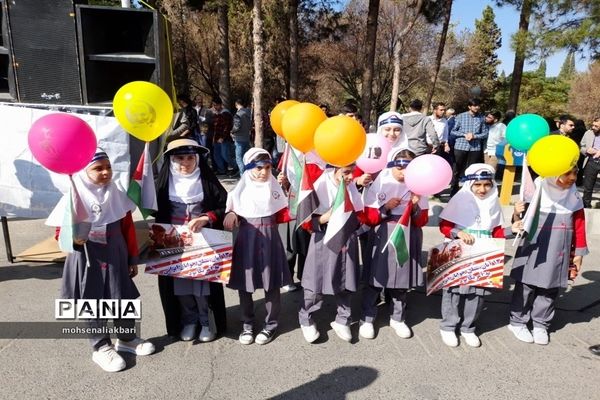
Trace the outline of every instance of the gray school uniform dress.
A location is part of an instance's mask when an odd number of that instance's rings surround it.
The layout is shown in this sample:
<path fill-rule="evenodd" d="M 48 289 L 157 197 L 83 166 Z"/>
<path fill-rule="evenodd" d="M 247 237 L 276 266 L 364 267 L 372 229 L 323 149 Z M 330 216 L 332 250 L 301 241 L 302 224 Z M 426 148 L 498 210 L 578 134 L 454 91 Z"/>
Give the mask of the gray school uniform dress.
<path fill-rule="evenodd" d="M 423 238 L 422 229 L 411 224 L 410 228 L 409 259 L 402 265 L 398 265 L 395 253 L 386 245 L 401 215 L 390 215 L 377 226 L 370 230 L 368 234 L 368 245 L 369 253 L 365 262 L 364 274 L 365 280 L 368 284 L 363 291 L 363 321 L 372 323 L 377 316 L 377 300 L 382 289 L 387 288 L 392 298 L 392 308 L 391 319 L 402 323 L 405 319 L 406 301 L 408 289 L 424 285 L 424 279 L 421 261 L 421 253 Z M 413 218 L 421 212 L 420 207 L 415 207 L 413 211 Z"/>
<path fill-rule="evenodd" d="M 240 223 L 239 229 L 233 249 L 232 268 L 228 287 L 239 291 L 243 325 L 244 330 L 253 330 L 254 312 L 252 293 L 259 289 L 265 289 L 265 305 L 267 313 L 265 320 L 265 329 L 272 331 L 277 328 L 280 308 L 280 288 L 292 282 L 285 251 L 278 229 L 276 214 L 267 217 L 247 218 L 239 217 Z"/>
<path fill-rule="evenodd" d="M 302 286 L 304 290 L 304 304 L 299 313 L 299 320 L 301 325 L 308 326 L 313 323 L 311 314 L 321 308 L 323 295 L 335 295 L 338 306 L 337 311 L 336 322 L 345 325 L 349 325 L 351 321 L 350 316 L 351 312 L 350 305 L 351 293 L 357 291 L 359 272 L 359 251 L 357 234 L 353 233 L 347 243 L 339 253 L 335 253 L 327 246 L 323 242 L 327 225 L 321 225 L 318 221 L 318 216 L 312 218 L 313 233 L 310 242 L 302 279 Z"/>
<path fill-rule="evenodd" d="M 173 286 L 174 288 L 174 293 L 178 298 L 181 305 L 182 317 L 182 322 L 184 325 L 188 324 L 199 323 L 203 326 L 209 326 L 208 311 L 208 304 L 205 297 L 210 295 L 210 285 L 209 281 L 179 278 L 174 278 Z M 192 219 L 200 216 L 204 212 L 200 202 L 189 204 L 179 203 L 181 202 L 170 201 L 172 215 L 171 220 L 172 224 L 181 225 L 187 224 Z"/>
<path fill-rule="evenodd" d="M 141 296 L 129 274 L 128 265 L 137 265 L 137 257 L 130 257 L 128 253 L 127 244 L 121 228 L 121 219 L 106 225 L 106 244 L 96 243 L 89 240 L 86 243 L 90 266 L 86 266 L 86 255 L 83 245 L 74 245 L 74 251 L 68 254 L 64 264 L 61 291 L 61 298 L 68 299 L 135 299 Z M 90 342 L 95 350 L 105 345 L 111 345 L 110 337 L 103 335 L 90 335 Z M 132 327 L 134 320 L 115 320 L 115 325 L 125 327 Z M 97 327 L 104 325 L 105 321 L 98 319 L 89 321 L 90 326 Z M 118 335 L 119 339 L 129 341 L 135 338 L 134 333 L 124 335 Z"/>
<path fill-rule="evenodd" d="M 531 243 L 525 236 L 517 250 L 510 276 L 516 280 L 516 284 L 511 303 L 510 323 L 515 326 L 526 325 L 532 318 L 534 327 L 548 328 L 554 315 L 554 303 L 558 295 L 559 287 L 567 287 L 569 261 L 570 259 L 568 251 L 571 246 L 573 235 L 573 214 L 560 214 L 540 212 L 537 235 Z"/>

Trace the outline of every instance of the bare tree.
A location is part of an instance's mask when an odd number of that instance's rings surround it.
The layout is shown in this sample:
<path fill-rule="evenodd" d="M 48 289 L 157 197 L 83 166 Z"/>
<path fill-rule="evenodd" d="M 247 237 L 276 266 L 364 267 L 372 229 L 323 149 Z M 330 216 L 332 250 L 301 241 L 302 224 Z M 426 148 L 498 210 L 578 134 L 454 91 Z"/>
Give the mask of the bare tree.
<path fill-rule="evenodd" d="M 289 29 L 289 84 L 288 97 L 294 99 L 298 97 L 298 68 L 299 60 L 298 37 L 298 0 L 288 0 L 288 7 Z"/>
<path fill-rule="evenodd" d="M 219 2 L 217 11 L 218 15 L 218 35 L 217 39 L 219 43 L 219 94 L 225 106 L 229 109 L 231 109 L 231 95 L 230 72 L 229 41 L 228 5 L 227 0 L 220 0 Z"/>
<path fill-rule="evenodd" d="M 255 136 L 255 146 L 263 148 L 263 125 L 262 104 L 264 56 L 263 35 L 262 0 L 254 0 L 252 16 L 253 22 L 253 42 L 254 52 L 253 56 L 254 66 L 253 97 L 253 109 Z"/>
<path fill-rule="evenodd" d="M 366 126 L 370 125 L 371 104 L 372 96 L 372 89 L 375 55 L 377 35 L 379 9 L 380 1 L 378 0 L 369 0 L 369 7 L 367 20 L 366 39 L 365 45 L 366 49 L 365 65 L 363 74 L 362 85 L 362 113 Z"/>
<path fill-rule="evenodd" d="M 445 0 L 445 5 L 444 22 L 441 34 L 437 52 L 433 78 L 431 87 L 429 91 L 427 99 L 425 103 L 426 107 L 430 107 L 435 90 L 439 74 L 441 64 L 444 52 L 451 14 L 453 0 Z"/>

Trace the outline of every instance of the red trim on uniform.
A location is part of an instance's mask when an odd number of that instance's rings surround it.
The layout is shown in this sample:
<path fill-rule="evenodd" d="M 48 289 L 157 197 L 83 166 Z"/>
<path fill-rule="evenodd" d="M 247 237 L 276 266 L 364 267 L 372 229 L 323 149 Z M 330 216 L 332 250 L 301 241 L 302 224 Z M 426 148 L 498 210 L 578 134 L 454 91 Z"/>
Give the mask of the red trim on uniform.
<path fill-rule="evenodd" d="M 204 214 L 209 218 L 209 221 L 211 224 L 216 222 L 218 218 L 217 219 L 217 215 L 214 212 L 210 211 Z"/>
<path fill-rule="evenodd" d="M 583 208 L 579 210 L 574 212 L 572 217 L 573 219 L 573 236 L 572 245 L 576 248 L 587 248 L 587 243 L 585 227 L 585 213 Z"/>
<path fill-rule="evenodd" d="M 496 226 L 492 231 L 492 237 L 495 238 L 505 238 L 504 231 L 505 230 L 501 227 L 503 226 Z"/>
<path fill-rule="evenodd" d="M 452 239 L 451 231 L 455 228 L 455 224 L 449 221 L 442 219 L 440 219 L 439 227 L 442 234 L 447 238 Z"/>
<path fill-rule="evenodd" d="M 127 245 L 129 257 L 138 256 L 139 254 L 139 249 L 138 249 L 136 236 L 135 227 L 132 217 L 131 212 L 127 212 L 124 218 L 120 220 L 121 229 Z"/>

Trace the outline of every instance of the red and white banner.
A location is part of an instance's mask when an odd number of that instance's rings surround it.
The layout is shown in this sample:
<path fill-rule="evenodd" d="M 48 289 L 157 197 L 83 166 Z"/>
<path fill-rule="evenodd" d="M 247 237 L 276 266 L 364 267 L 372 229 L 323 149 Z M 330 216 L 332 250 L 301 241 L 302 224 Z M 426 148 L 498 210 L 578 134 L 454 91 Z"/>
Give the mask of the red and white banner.
<path fill-rule="evenodd" d="M 467 245 L 461 240 L 454 240 L 434 247 L 430 250 L 426 274 L 427 286 L 427 296 L 441 289 L 457 286 L 473 286 L 495 288 L 503 288 L 505 239 L 487 238 L 476 238 L 474 245 Z"/>
<path fill-rule="evenodd" d="M 228 283 L 230 276 L 232 260 L 232 234 L 228 232 L 206 228 L 197 233 L 192 233 L 186 225 L 177 225 L 149 223 L 151 244 L 149 248 L 146 263 L 145 273 L 172 276 L 178 278 L 204 280 L 215 282 Z"/>

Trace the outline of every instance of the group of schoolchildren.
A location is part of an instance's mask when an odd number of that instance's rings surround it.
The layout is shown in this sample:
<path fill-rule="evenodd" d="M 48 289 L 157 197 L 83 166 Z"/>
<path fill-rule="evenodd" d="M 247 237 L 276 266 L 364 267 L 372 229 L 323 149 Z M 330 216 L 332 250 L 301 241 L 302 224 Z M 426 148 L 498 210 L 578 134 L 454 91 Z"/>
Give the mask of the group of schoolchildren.
<path fill-rule="evenodd" d="M 320 334 L 312 316 L 322 307 L 324 294 L 336 296 L 337 312 L 330 325 L 341 340 L 351 342 L 351 299 L 363 283 L 359 337 L 366 339 L 375 339 L 374 323 L 381 293 L 384 289 L 391 299 L 390 326 L 400 338 L 410 338 L 413 332 L 406 322 L 407 292 L 424 284 L 421 255 L 423 239 L 422 227 L 428 223 L 428 199 L 410 192 L 404 182 L 404 170 L 415 157 L 402 134 L 401 114 L 387 113 L 379 119 L 378 132 L 391 143 L 387 166 L 360 189 L 355 183 L 361 172 L 353 165 L 337 168 L 327 166 L 314 154 L 306 155 L 306 162 L 316 164 L 321 172 L 313 184 L 319 202 L 310 219 L 299 228 L 311 232 L 301 283 L 303 298 L 298 316 L 302 334 L 307 342 L 314 343 Z M 288 208 L 289 183 L 283 173 L 275 179 L 271 157 L 266 150 L 252 148 L 244 154 L 245 169 L 235 189 L 228 194 L 200 156 L 206 150 L 190 139 L 178 139 L 169 143 L 157 182 L 158 211 L 155 216 L 157 222 L 188 225 L 192 231 L 199 231 L 203 226 L 236 231 L 229 287 L 239 292 L 242 327 L 238 342 L 268 344 L 276 336 L 281 305 L 280 289 L 293 282 L 277 225 L 291 220 Z M 575 188 L 576 168 L 558 177 L 538 178 L 539 207 L 515 206 L 512 225 L 505 228 L 492 166 L 474 163 L 466 170 L 462 188 L 448 203 L 440 216 L 440 231 L 447 240 L 458 239 L 469 245 L 484 237 L 505 238 L 518 233 L 520 238 L 511 273 L 516 282 L 510 307 L 510 330 L 520 341 L 548 345 L 548 328 L 554 316 L 554 305 L 560 287 L 566 287 L 570 263 L 580 269 L 582 257 L 587 253 L 583 204 Z M 99 235 L 75 239 L 74 249 L 65 262 L 62 297 L 67 298 L 134 298 L 140 296 L 131 278 L 136 274 L 137 249 L 131 216 L 133 205 L 111 179 L 110 162 L 106 153 L 99 151 L 87 168 L 74 177 L 74 182 L 91 216 L 92 229 L 104 232 L 103 240 L 98 240 Z M 225 308 L 221 284 L 159 276 L 159 290 L 164 311 L 168 335 L 186 340 L 211 341 L 224 325 Z M 442 289 L 440 334 L 444 344 L 453 347 L 460 345 L 457 331 L 468 346 L 477 347 L 482 344 L 475 332 L 487 290 L 481 287 L 458 286 Z M 118 350 L 146 356 L 154 351 L 153 344 L 136 337 L 119 337 L 114 346 L 108 336 L 92 338 L 93 360 L 107 371 L 120 371 L 126 366 Z M 340 184 L 345 186 L 353 217 L 340 248 L 332 248 L 325 238 Z M 408 254 L 399 266 L 396 250 L 389 245 L 390 236 L 406 210 L 410 215 Z M 265 290 L 266 319 L 255 336 L 253 293 L 258 289 Z M 522 219 L 535 211 L 537 226 L 524 233 Z M 217 333 L 209 322 L 209 311 L 214 310 Z M 359 253 L 362 246 L 363 269 L 359 268 Z"/>

